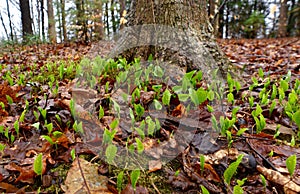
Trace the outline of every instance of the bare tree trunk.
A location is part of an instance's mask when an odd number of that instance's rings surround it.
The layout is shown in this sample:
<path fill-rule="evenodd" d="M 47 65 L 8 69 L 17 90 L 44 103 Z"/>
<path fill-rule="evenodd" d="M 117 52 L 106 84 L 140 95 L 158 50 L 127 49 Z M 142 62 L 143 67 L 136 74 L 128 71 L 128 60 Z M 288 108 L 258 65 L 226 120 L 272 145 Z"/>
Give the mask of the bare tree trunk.
<path fill-rule="evenodd" d="M 287 0 L 281 0 L 280 3 L 280 15 L 279 22 L 278 33 L 278 37 L 286 37 L 287 35 L 287 15 L 288 9 L 287 4 Z"/>
<path fill-rule="evenodd" d="M 58 0 L 56 0 L 56 6 L 58 21 L 58 30 L 59 28 L 58 32 L 58 36 L 61 41 L 62 41 L 62 35 L 63 37 L 62 32 L 62 28 L 61 15 L 61 11 L 62 13 L 61 8 L 60 1 Z"/>
<path fill-rule="evenodd" d="M 63 40 L 66 41 L 67 41 L 67 36 L 66 23 L 66 19 L 65 4 L 65 0 L 61 0 L 60 3 L 61 1 L 61 20 L 62 24 L 60 25 L 62 25 L 63 35 Z"/>
<path fill-rule="evenodd" d="M 30 12 L 29 0 L 19 0 L 20 8 L 21 12 L 22 30 L 23 41 L 27 41 L 27 37 L 30 35 L 33 35 L 32 24 L 32 20 Z"/>
<path fill-rule="evenodd" d="M 0 19 L 2 23 L 4 30 L 8 40 L 10 39 L 10 38 L 7 31 L 3 18 L 1 13 L 1 9 L 0 12 Z M 12 41 L 13 41 L 13 40 L 12 39 Z"/>
<path fill-rule="evenodd" d="M 48 0 L 47 2 L 48 14 L 48 29 L 49 39 L 51 43 L 55 43 L 57 42 L 56 37 L 55 21 L 54 16 L 53 6 L 53 2 L 52 0 Z"/>
<path fill-rule="evenodd" d="M 45 8 L 44 5 L 44 0 L 40 0 L 41 6 L 40 10 L 41 12 L 41 25 L 42 23 L 41 27 L 42 31 L 42 35 L 43 41 L 46 39 L 45 34 L 45 28 L 44 21 L 45 23 L 44 8 Z"/>
<path fill-rule="evenodd" d="M 9 5 L 8 0 L 6 0 L 7 8 L 7 13 L 9 21 L 10 33 L 10 38 L 12 42 L 14 39 L 12 25 L 12 19 L 11 18 L 10 9 Z M 7 32 L 5 26 L 4 27 L 7 35 Z M 3 19 L 1 15 L 2 21 Z"/>
<path fill-rule="evenodd" d="M 108 2 L 106 2 L 105 5 L 105 18 L 104 16 L 105 20 L 104 18 L 106 25 L 107 34 L 109 37 L 110 32 L 109 27 L 109 13 L 108 8 L 109 10 L 108 6 Z"/>
<path fill-rule="evenodd" d="M 201 70 L 208 75 L 218 67 L 220 70 L 221 76 L 225 76 L 229 65 L 229 60 L 223 56 L 222 52 L 214 40 L 213 29 L 208 19 L 206 8 L 206 0 L 189 0 L 177 1 L 163 0 L 159 1 L 151 0 L 132 0 L 131 7 L 128 16 L 127 28 L 125 28 L 121 38 L 118 40 L 112 55 L 120 55 L 131 61 L 136 57 L 141 57 L 146 60 L 151 53 L 157 59 L 161 59 L 186 68 L 189 70 L 196 69 Z"/>
<path fill-rule="evenodd" d="M 115 4 L 114 0 L 111 0 L 111 10 L 110 8 L 111 13 L 111 17 L 112 25 L 113 33 L 116 33 L 117 28 L 116 24 L 117 26 L 115 16 L 115 11 L 114 2 Z"/>
<path fill-rule="evenodd" d="M 95 28 L 95 38 L 99 40 L 103 39 L 104 35 L 103 23 L 102 18 L 102 1 L 96 0 L 94 0 L 94 11 L 93 9 L 94 15 L 94 21 L 95 25 L 94 30 Z"/>

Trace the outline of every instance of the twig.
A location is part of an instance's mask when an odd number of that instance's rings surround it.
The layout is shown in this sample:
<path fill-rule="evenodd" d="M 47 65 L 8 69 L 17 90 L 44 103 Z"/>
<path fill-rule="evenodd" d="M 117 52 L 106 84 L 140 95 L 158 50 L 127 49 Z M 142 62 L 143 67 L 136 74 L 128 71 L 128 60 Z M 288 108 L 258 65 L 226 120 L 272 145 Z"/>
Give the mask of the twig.
<path fill-rule="evenodd" d="M 91 194 L 89 187 L 87 183 L 82 169 L 80 164 L 78 154 L 77 155 L 76 151 L 75 149 L 76 158 L 77 156 L 77 161 L 81 175 L 83 179 L 85 185 L 87 189 L 88 194 Z"/>

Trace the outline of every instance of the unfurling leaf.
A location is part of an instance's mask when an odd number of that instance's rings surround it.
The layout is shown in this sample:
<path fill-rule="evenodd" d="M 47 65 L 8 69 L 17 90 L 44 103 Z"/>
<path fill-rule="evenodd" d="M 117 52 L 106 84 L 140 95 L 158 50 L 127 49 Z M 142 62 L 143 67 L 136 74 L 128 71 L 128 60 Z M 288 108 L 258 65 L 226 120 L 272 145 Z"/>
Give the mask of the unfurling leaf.
<path fill-rule="evenodd" d="M 33 168 L 34 172 L 38 175 L 42 175 L 43 164 L 42 161 L 42 153 L 39 153 L 35 159 L 34 161 Z"/>

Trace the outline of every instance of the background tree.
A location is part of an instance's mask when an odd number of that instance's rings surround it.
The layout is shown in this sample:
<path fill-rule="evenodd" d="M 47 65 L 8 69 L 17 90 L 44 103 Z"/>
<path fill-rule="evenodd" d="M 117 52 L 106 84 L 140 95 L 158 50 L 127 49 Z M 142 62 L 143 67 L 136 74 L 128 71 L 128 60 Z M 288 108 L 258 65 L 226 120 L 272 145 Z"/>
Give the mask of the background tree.
<path fill-rule="evenodd" d="M 11 18 L 10 7 L 8 1 L 9 0 L 6 0 L 7 9 L 7 13 L 9 21 L 10 34 L 10 38 L 12 42 L 14 39 L 13 33 L 12 22 Z M 1 17 L 2 19 L 2 16 Z"/>
<path fill-rule="evenodd" d="M 63 40 L 66 41 L 67 41 L 68 37 L 67 39 L 67 32 L 66 19 L 66 15 L 65 4 L 65 0 L 60 0 L 60 3 L 61 7 L 60 5 L 61 17 L 61 21 L 63 36 Z"/>
<path fill-rule="evenodd" d="M 22 33 L 23 41 L 27 39 L 29 37 L 27 36 L 33 35 L 32 24 L 32 20 L 30 12 L 30 9 L 29 0 L 19 0 L 21 15 L 22 29 Z"/>
<path fill-rule="evenodd" d="M 47 6 L 48 10 L 47 9 L 48 17 L 48 29 L 49 39 L 51 43 L 56 43 L 57 39 L 56 41 L 56 32 L 55 23 L 53 7 L 53 2 L 52 0 L 48 0 L 47 2 Z"/>
<path fill-rule="evenodd" d="M 278 37 L 286 37 L 287 33 L 287 23 L 288 11 L 287 0 L 281 0 L 280 3 L 280 15 L 279 22 L 278 33 Z"/>

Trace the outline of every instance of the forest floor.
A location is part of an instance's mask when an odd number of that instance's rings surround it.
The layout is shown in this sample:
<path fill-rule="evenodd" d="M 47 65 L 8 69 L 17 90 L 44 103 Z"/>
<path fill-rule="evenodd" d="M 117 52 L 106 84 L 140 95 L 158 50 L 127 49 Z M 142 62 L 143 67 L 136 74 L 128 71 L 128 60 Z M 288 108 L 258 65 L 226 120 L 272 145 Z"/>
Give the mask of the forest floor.
<path fill-rule="evenodd" d="M 178 78 L 176 73 L 166 73 L 167 70 L 150 65 L 143 67 L 138 60 L 129 65 L 125 60 L 112 61 L 99 58 L 91 59 L 99 55 L 103 57 L 109 53 L 113 46 L 109 41 L 102 41 L 85 45 L 80 43 L 44 44 L 25 46 L 0 45 L 0 192 L 9 193 L 178 193 L 267 193 L 300 193 L 300 38 L 285 38 L 283 39 L 240 39 L 218 40 L 222 49 L 234 65 L 241 73 L 239 79 L 229 76 L 223 81 L 227 83 L 216 91 L 202 79 L 201 73 L 197 72 L 188 73 Z"/>

